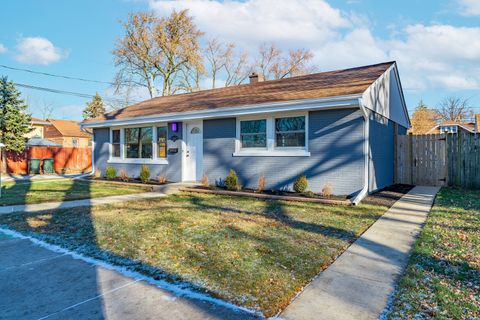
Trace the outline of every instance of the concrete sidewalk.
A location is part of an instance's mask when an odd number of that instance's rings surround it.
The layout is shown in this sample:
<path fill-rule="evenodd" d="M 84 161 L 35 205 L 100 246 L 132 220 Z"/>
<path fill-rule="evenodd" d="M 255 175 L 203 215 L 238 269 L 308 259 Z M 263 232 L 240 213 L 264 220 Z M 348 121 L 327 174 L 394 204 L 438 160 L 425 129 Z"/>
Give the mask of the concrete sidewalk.
<path fill-rule="evenodd" d="M 147 199 L 152 198 L 156 198 L 166 196 L 166 194 L 157 192 L 146 192 L 140 193 L 105 197 L 84 199 L 80 200 L 76 200 L 59 202 L 41 203 L 37 204 L 19 205 L 6 206 L 0 207 L 0 214 L 8 214 L 18 212 L 33 212 L 38 211 L 58 209 L 78 207 L 85 206 L 91 206 L 121 202 L 128 201 Z"/>
<path fill-rule="evenodd" d="M 81 259 L 75 259 L 71 255 L 46 249 L 39 246 L 26 239 L 8 238 L 0 231 L 0 319 L 164 319 L 255 319 L 253 315 L 226 303 L 222 304 L 209 299 L 181 297 L 138 278 L 133 278 L 114 270 L 90 263 Z M 199 296 L 206 296 L 200 292 Z"/>
<path fill-rule="evenodd" d="M 398 201 L 331 265 L 308 285 L 305 289 L 279 316 L 283 319 L 378 319 L 386 307 L 398 279 L 406 266 L 411 248 L 423 226 L 439 188 L 435 187 L 423 187 L 417 186 Z"/>

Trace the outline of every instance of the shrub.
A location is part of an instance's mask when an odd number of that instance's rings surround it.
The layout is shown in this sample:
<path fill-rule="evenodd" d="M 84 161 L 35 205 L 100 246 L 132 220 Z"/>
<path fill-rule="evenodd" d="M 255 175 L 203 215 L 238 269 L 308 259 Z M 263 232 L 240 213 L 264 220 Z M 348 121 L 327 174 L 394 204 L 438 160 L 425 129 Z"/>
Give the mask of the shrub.
<path fill-rule="evenodd" d="M 308 198 L 316 198 L 316 194 L 314 192 L 310 191 L 306 191 L 305 193 L 304 191 L 304 196 Z"/>
<path fill-rule="evenodd" d="M 238 190 L 239 188 L 238 177 L 235 171 L 236 170 L 231 169 L 228 176 L 226 177 L 225 181 L 225 185 L 228 190 Z"/>
<path fill-rule="evenodd" d="M 119 173 L 120 180 L 124 182 L 128 182 L 129 180 L 129 178 L 127 174 L 125 169 L 121 169 Z"/>
<path fill-rule="evenodd" d="M 293 186 L 294 191 L 298 193 L 302 193 L 305 192 L 308 187 L 308 183 L 307 179 L 305 175 L 302 175 L 298 177 L 294 183 Z"/>
<path fill-rule="evenodd" d="M 94 178 L 99 178 L 103 175 L 101 175 L 101 170 L 99 168 L 95 168 L 94 175 L 93 174 Z"/>
<path fill-rule="evenodd" d="M 105 175 L 107 179 L 112 180 L 117 176 L 115 167 L 111 166 L 107 166 L 105 171 Z"/>
<path fill-rule="evenodd" d="M 265 190 L 266 180 L 264 175 L 261 175 L 258 180 L 257 187 L 257 191 L 260 193 L 264 191 Z"/>
<path fill-rule="evenodd" d="M 157 182 L 161 184 L 163 184 L 167 182 L 167 178 L 166 175 L 162 175 L 164 174 L 157 176 Z"/>
<path fill-rule="evenodd" d="M 321 195 L 325 197 L 330 198 L 332 196 L 333 192 L 332 187 L 330 183 L 326 183 L 321 192 Z"/>
<path fill-rule="evenodd" d="M 150 179 L 150 170 L 148 166 L 146 165 L 142 165 L 139 176 L 142 183 L 147 183 Z"/>
<path fill-rule="evenodd" d="M 202 181 L 200 181 L 203 186 L 208 187 L 209 185 L 209 181 L 208 176 L 204 174 L 201 180 Z"/>

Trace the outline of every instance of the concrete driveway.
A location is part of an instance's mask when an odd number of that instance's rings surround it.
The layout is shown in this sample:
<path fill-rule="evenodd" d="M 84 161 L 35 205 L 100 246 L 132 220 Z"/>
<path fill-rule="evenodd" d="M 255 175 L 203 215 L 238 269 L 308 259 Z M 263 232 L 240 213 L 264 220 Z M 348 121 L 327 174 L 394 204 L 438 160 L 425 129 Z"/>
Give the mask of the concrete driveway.
<path fill-rule="evenodd" d="M 141 280 L 130 278 L 118 272 L 74 258 L 69 254 L 55 252 L 41 247 L 26 239 L 11 238 L 0 232 L 0 319 L 196 319 L 251 319 L 256 318 L 251 314 L 209 301 L 176 296 L 170 292 Z"/>

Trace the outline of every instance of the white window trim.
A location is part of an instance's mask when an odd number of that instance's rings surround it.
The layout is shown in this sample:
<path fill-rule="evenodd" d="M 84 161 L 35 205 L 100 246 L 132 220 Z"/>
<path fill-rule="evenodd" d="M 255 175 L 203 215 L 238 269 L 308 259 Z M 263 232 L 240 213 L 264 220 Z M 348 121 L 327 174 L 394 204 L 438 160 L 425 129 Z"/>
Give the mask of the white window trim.
<path fill-rule="evenodd" d="M 235 151 L 232 155 L 237 157 L 246 156 L 267 156 L 289 157 L 293 156 L 298 157 L 306 157 L 311 156 L 308 147 L 309 138 L 308 134 L 309 123 L 308 112 L 294 113 L 290 112 L 288 113 L 278 113 L 265 116 L 266 115 L 261 115 L 242 117 L 237 117 L 236 122 L 236 128 Z M 295 117 L 298 116 L 305 116 L 305 147 L 275 147 L 275 118 L 291 117 Z M 265 118 L 267 121 L 266 125 L 267 143 L 267 148 L 242 148 L 240 138 L 240 121 L 260 120 Z"/>
<path fill-rule="evenodd" d="M 168 164 L 168 150 L 167 153 L 167 158 L 159 158 L 157 152 L 158 148 L 157 143 L 157 127 L 167 127 L 167 133 L 168 131 L 168 123 L 157 123 L 157 124 L 148 126 L 142 125 L 134 125 L 118 127 L 110 127 L 109 152 L 109 158 L 107 163 L 116 164 L 116 163 L 121 164 Z M 125 128 L 144 128 L 147 127 L 152 127 L 152 158 L 126 158 L 125 147 Z M 120 157 L 112 157 L 113 149 L 112 145 L 113 137 L 113 130 L 120 130 Z"/>

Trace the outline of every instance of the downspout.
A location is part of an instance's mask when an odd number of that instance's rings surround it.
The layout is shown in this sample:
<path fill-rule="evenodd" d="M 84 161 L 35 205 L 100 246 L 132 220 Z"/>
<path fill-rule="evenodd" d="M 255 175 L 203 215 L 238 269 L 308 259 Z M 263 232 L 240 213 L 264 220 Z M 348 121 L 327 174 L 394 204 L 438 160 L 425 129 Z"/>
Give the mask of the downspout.
<path fill-rule="evenodd" d="M 369 145 L 369 116 L 367 111 L 363 104 L 361 99 L 359 99 L 359 104 L 361 112 L 362 111 L 364 119 L 364 185 L 362 189 L 351 201 L 353 205 L 357 205 L 368 195 L 369 185 Z"/>

